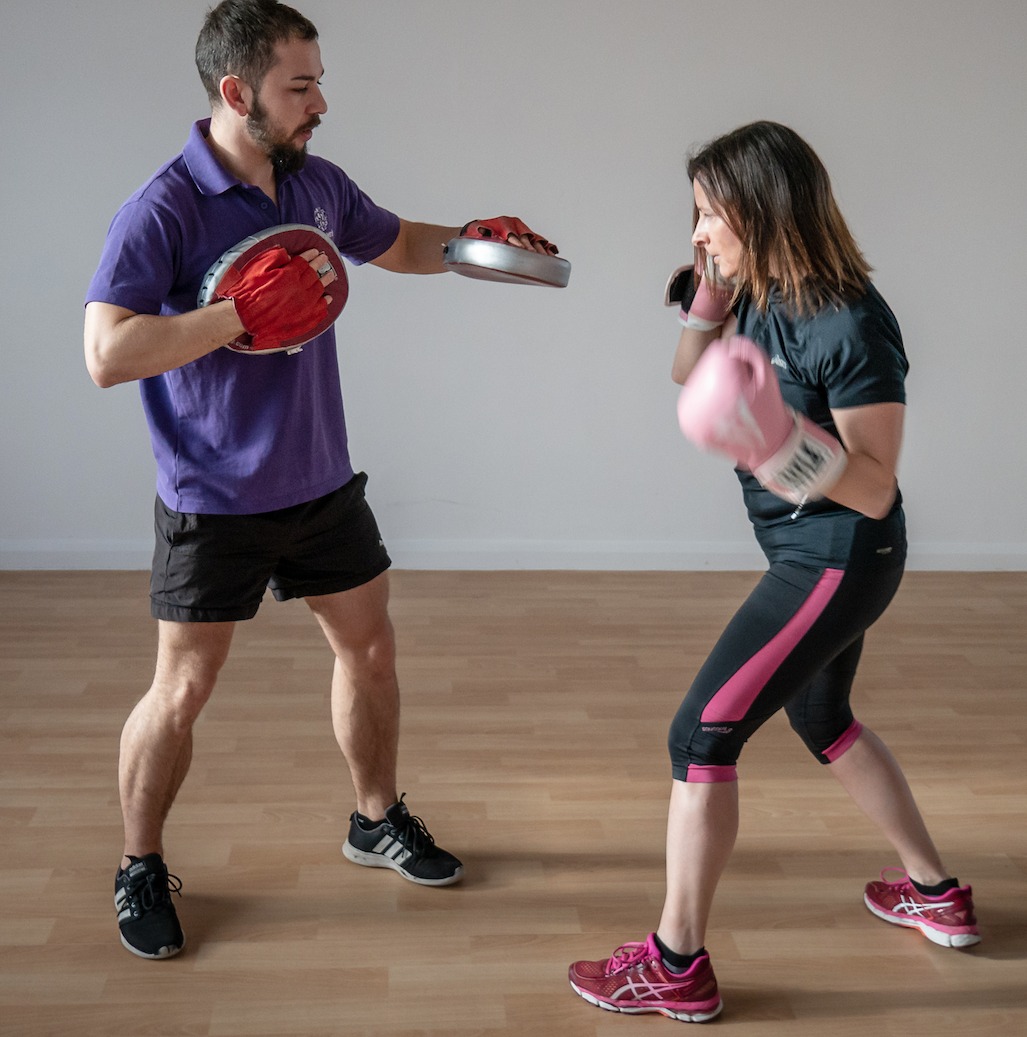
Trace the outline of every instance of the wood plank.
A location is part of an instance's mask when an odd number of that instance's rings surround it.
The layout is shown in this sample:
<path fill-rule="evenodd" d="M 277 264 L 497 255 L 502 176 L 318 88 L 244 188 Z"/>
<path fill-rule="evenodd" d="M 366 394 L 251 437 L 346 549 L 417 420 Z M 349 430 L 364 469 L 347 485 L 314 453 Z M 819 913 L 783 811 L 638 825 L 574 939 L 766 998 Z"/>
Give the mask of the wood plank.
<path fill-rule="evenodd" d="M 354 867 L 339 852 L 353 795 L 327 716 L 331 659 L 304 604 L 266 601 L 256 619 L 240 626 L 221 683 L 197 728 L 195 761 L 168 828 L 168 864 L 185 882 L 180 912 L 189 943 L 171 962 L 142 962 L 119 946 L 111 885 L 121 843 L 115 759 L 121 724 L 152 675 L 155 628 L 148 616 L 146 573 L 0 573 L 0 1031 L 7 1037 L 175 1034 L 212 1037 L 548 1035 L 598 1037 L 672 1031 L 666 1019 L 609 1016 L 572 995 L 565 980 L 570 960 L 605 955 L 655 926 L 663 896 L 663 835 L 669 786 L 665 730 L 692 675 L 757 575 L 752 573 L 396 572 L 391 579 L 404 703 L 400 782 L 412 808 L 467 865 L 466 882 L 443 890 L 412 886 L 390 873 Z M 872 918 L 861 904 L 862 885 L 894 860 L 879 836 L 806 753 L 780 716 L 768 723 L 743 754 L 741 836 L 715 903 L 709 941 L 726 1005 L 717 1030 L 763 1037 L 993 1035 L 1027 1031 L 1027 838 L 1023 816 L 1027 792 L 1027 573 L 910 573 L 888 613 L 871 632 L 854 698 L 857 714 L 882 735 L 901 759 L 947 860 L 975 889 L 985 942 L 968 952 L 948 951 Z"/>

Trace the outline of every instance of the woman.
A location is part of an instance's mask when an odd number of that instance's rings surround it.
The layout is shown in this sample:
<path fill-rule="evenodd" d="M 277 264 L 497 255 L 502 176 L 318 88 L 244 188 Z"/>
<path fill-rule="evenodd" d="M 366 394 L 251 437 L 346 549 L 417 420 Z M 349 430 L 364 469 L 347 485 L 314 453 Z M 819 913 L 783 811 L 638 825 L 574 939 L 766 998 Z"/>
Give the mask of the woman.
<path fill-rule="evenodd" d="M 903 424 L 907 364 L 896 319 L 869 279 L 870 270 L 837 208 L 826 171 L 813 151 L 792 129 L 758 121 L 702 146 L 687 165 L 695 200 L 695 271 L 708 271 L 682 312 L 683 330 L 673 366 L 673 380 L 685 384 L 679 409 L 683 431 L 701 445 L 727 452 L 736 461 L 746 507 L 770 568 L 725 630 L 686 696 L 672 724 L 669 738 L 673 775 L 667 838 L 667 895 L 658 928 L 641 942 L 625 944 L 604 960 L 576 962 L 570 968 L 571 987 L 589 1002 L 621 1013 L 656 1012 L 685 1021 L 706 1021 L 719 1013 L 722 1004 L 704 941 L 713 895 L 735 842 L 738 823 L 737 760 L 744 742 L 775 712 L 784 708 L 794 730 L 892 844 L 905 870 L 899 880 L 868 883 L 865 905 L 885 921 L 918 928 L 935 943 L 961 948 L 979 942 L 970 889 L 952 878 L 937 854 L 900 767 L 880 739 L 854 718 L 848 701 L 866 630 L 883 612 L 900 584 L 906 553 L 904 520 L 896 474 Z"/>

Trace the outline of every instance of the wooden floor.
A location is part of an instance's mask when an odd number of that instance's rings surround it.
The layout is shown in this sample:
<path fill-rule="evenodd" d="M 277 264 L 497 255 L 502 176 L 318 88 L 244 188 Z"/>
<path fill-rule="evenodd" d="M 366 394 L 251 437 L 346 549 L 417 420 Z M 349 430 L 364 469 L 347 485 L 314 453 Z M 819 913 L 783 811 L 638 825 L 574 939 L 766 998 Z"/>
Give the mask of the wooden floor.
<path fill-rule="evenodd" d="M 655 927 L 663 894 L 663 838 L 669 779 L 664 734 L 681 695 L 719 630 L 756 577 L 745 573 L 394 573 L 392 579 L 405 707 L 400 787 L 442 844 L 464 858 L 468 877 L 461 886 L 429 890 L 343 860 L 339 848 L 352 804 L 350 783 L 330 731 L 327 691 L 331 660 L 304 605 L 265 603 L 256 621 L 242 625 L 220 687 L 197 729 L 195 763 L 169 824 L 167 858 L 185 886 L 179 910 L 189 943 L 180 957 L 164 962 L 140 961 L 121 948 L 116 932 L 111 887 L 121 845 L 115 762 L 121 724 L 153 673 L 154 635 L 142 573 L 0 573 L 0 825 L 0 1034 L 66 1037 L 389 1035 L 619 1037 L 677 1032 L 669 1019 L 608 1015 L 572 995 L 565 968 L 576 957 L 600 957 Z M 862 885 L 896 859 L 778 717 L 756 736 L 741 759 L 742 821 L 738 846 L 720 889 L 708 940 L 726 1004 L 713 1032 L 759 1036 L 955 1037 L 1027 1033 L 1027 645 L 1027 574 L 913 574 L 871 635 L 856 691 L 856 714 L 883 736 L 902 760 L 950 868 L 974 886 L 985 942 L 968 952 L 949 951 L 873 918 L 861 904 Z"/>

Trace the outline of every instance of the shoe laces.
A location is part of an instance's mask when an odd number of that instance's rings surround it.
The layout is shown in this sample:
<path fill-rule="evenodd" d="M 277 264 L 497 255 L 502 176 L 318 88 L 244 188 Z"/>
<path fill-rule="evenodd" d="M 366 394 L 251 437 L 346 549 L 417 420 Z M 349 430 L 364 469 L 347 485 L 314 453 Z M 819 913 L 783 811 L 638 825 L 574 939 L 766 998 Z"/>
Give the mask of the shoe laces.
<path fill-rule="evenodd" d="M 912 890 L 912 883 L 908 874 L 902 867 L 890 866 L 882 870 L 880 874 L 881 880 L 888 885 L 893 886 L 909 886 Z M 889 878 L 889 876 L 898 876 L 898 878 Z"/>
<path fill-rule="evenodd" d="M 617 948 L 606 963 L 605 974 L 610 976 L 639 964 L 650 956 L 647 942 L 629 942 Z"/>
<path fill-rule="evenodd" d="M 435 840 L 428 831 L 424 823 L 420 817 L 408 814 L 401 827 L 392 826 L 396 836 L 412 856 L 416 858 L 428 855 L 434 850 Z"/>
<path fill-rule="evenodd" d="M 137 902 L 143 911 L 151 911 L 169 902 L 171 892 L 181 897 L 182 882 L 177 876 L 167 873 L 164 881 L 159 872 L 147 871 L 144 875 L 126 885 L 126 896 L 131 901 Z"/>
<path fill-rule="evenodd" d="M 910 894 L 917 895 L 908 874 L 900 867 L 889 866 L 880 872 L 881 885 L 889 890 L 894 894 Z"/>

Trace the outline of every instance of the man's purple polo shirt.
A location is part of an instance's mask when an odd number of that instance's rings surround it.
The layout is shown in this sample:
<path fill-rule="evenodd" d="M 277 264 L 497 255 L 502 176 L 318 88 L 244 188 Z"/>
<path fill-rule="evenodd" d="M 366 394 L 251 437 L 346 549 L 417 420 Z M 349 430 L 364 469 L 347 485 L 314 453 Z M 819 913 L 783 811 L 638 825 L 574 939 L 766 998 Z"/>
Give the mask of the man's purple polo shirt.
<path fill-rule="evenodd" d="M 223 348 L 173 371 L 139 381 L 158 470 L 157 492 L 168 508 L 189 513 L 248 514 L 270 511 L 315 499 L 341 486 L 352 478 L 333 327 L 293 355 L 247 356 Z M 338 166 L 310 155 L 302 171 L 279 180 L 277 207 L 260 189 L 240 183 L 219 164 L 206 141 L 209 119 L 196 123 L 181 154 L 164 166 L 125 202 L 113 219 L 99 265 L 85 297 L 151 315 L 175 315 L 195 309 L 204 273 L 219 256 L 249 235 L 282 223 L 311 224 L 330 236 L 341 253 L 355 265 L 377 258 L 393 244 L 399 232 L 399 217 L 375 205 Z"/>

